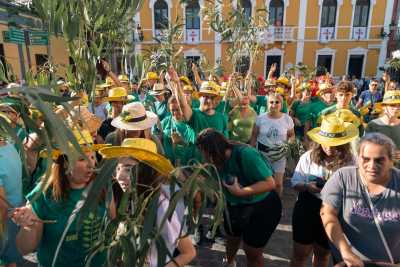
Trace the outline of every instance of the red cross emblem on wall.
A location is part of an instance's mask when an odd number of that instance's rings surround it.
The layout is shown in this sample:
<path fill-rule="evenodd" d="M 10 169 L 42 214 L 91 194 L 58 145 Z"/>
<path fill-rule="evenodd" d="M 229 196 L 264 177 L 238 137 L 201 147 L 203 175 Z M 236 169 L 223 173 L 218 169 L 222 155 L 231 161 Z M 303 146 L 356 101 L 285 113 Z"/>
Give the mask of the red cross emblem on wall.
<path fill-rule="evenodd" d="M 364 31 L 360 28 L 359 27 L 355 33 L 357 39 L 360 39 L 364 33 Z"/>
<path fill-rule="evenodd" d="M 190 35 L 188 36 L 191 38 L 191 42 L 195 42 L 195 40 L 197 37 L 197 33 L 195 31 L 191 31 Z"/>
<path fill-rule="evenodd" d="M 331 33 L 328 27 L 327 29 L 326 27 L 325 31 L 323 31 L 322 35 L 325 36 L 325 39 L 328 40 L 330 39 Z"/>

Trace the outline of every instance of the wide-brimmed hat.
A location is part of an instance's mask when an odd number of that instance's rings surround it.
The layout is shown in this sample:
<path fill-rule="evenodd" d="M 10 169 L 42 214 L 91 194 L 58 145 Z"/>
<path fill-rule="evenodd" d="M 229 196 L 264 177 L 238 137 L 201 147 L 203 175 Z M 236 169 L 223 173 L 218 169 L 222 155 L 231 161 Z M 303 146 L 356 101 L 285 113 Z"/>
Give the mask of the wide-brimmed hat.
<path fill-rule="evenodd" d="M 400 104 L 400 90 L 389 90 L 385 92 L 382 103 L 384 105 L 391 105 Z"/>
<path fill-rule="evenodd" d="M 183 87 L 183 91 L 186 92 L 192 92 L 190 93 L 194 92 L 194 90 L 192 86 L 190 85 L 186 85 Z"/>
<path fill-rule="evenodd" d="M 146 76 L 145 80 L 158 80 L 159 78 L 157 74 L 158 73 L 152 72 L 148 72 L 147 74 L 146 72 Z"/>
<path fill-rule="evenodd" d="M 359 134 L 358 128 L 352 123 L 347 123 L 340 119 L 334 116 L 327 116 L 322 119 L 321 127 L 317 127 L 307 132 L 307 135 L 315 142 L 322 145 L 327 146 L 338 146 L 346 144 L 357 138 Z"/>
<path fill-rule="evenodd" d="M 285 89 L 281 87 L 276 87 L 275 89 L 275 93 L 277 94 L 281 94 L 279 95 L 283 96 L 285 95 Z"/>
<path fill-rule="evenodd" d="M 219 96 L 219 93 L 217 89 L 216 83 L 211 81 L 204 81 L 201 85 L 199 92 L 199 96 L 206 95 Z"/>
<path fill-rule="evenodd" d="M 129 79 L 127 75 L 123 74 L 121 75 L 119 75 L 118 78 L 121 83 L 129 83 Z"/>
<path fill-rule="evenodd" d="M 106 78 L 106 84 L 109 84 L 110 86 L 114 85 L 114 82 L 112 78 L 108 76 Z"/>
<path fill-rule="evenodd" d="M 165 86 L 163 84 L 159 83 L 155 83 L 153 86 L 152 90 L 148 92 L 150 93 L 149 94 L 154 96 L 161 95 L 165 94 L 166 92 Z"/>
<path fill-rule="evenodd" d="M 191 82 L 187 76 L 182 76 L 179 78 L 181 82 L 182 82 L 186 85 L 191 85 Z"/>
<path fill-rule="evenodd" d="M 103 148 L 110 146 L 110 144 L 95 144 L 93 140 L 93 138 L 89 130 L 85 128 L 79 128 L 75 127 L 71 130 L 78 143 L 83 151 L 86 152 L 90 151 L 94 152 L 98 151 Z M 61 155 L 64 154 L 58 149 L 53 149 L 52 152 L 52 159 L 55 160 Z M 47 157 L 48 155 L 46 148 L 45 150 L 40 151 L 40 157 Z M 70 147 L 72 147 L 72 145 L 70 142 Z"/>
<path fill-rule="evenodd" d="M 117 87 L 110 89 L 108 92 L 108 97 L 105 98 L 105 101 L 112 102 L 122 101 L 123 102 L 128 101 L 133 96 L 129 96 L 126 89 L 123 87 Z"/>
<path fill-rule="evenodd" d="M 330 82 L 323 82 L 318 84 L 318 90 L 316 94 L 319 96 L 326 92 L 331 91 L 334 89 L 333 83 L 332 85 Z"/>
<path fill-rule="evenodd" d="M 170 172 L 172 172 L 174 168 L 169 160 L 163 156 L 157 153 L 157 148 L 156 144 L 152 141 L 147 139 L 141 138 L 126 138 L 120 146 L 112 146 L 101 149 L 99 152 L 103 157 L 107 159 L 111 158 L 124 157 L 131 157 L 151 167 L 164 176 L 168 176 Z"/>
<path fill-rule="evenodd" d="M 118 117 L 112 120 L 111 125 L 119 129 L 128 130 L 135 130 L 135 131 L 148 129 L 154 126 L 157 122 L 158 118 L 156 114 L 150 111 L 146 111 L 142 103 L 138 102 L 133 102 L 128 104 L 124 105 L 121 113 Z"/>
<path fill-rule="evenodd" d="M 275 80 L 271 79 L 267 79 L 266 81 L 265 79 L 264 85 L 265 87 L 276 86 L 276 84 Z"/>
<path fill-rule="evenodd" d="M 335 116 L 340 119 L 344 122 L 348 123 L 352 123 L 355 127 L 359 127 L 361 124 L 361 119 L 350 110 L 348 109 L 339 109 L 334 112 L 327 115 L 326 115 L 327 117 L 331 116 Z"/>
<path fill-rule="evenodd" d="M 279 83 L 284 85 L 288 87 L 290 86 L 289 81 L 289 79 L 288 78 L 284 76 L 280 76 L 276 81 L 277 85 Z"/>
<path fill-rule="evenodd" d="M 102 84 L 97 84 L 95 87 L 96 90 L 100 91 L 105 90 L 112 87 L 113 86 L 107 83 L 100 83 Z"/>

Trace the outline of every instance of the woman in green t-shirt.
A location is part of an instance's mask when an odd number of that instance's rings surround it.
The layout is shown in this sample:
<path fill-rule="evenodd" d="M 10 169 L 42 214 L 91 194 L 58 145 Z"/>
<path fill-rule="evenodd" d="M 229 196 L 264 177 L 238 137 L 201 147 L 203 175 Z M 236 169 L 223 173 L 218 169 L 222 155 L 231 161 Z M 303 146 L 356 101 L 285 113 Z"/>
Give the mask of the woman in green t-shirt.
<path fill-rule="evenodd" d="M 242 240 L 244 244 L 243 246 L 247 259 L 247 266 L 264 266 L 263 249 L 277 226 L 281 217 L 282 207 L 278 194 L 274 191 L 275 187 L 274 179 L 272 179 L 272 170 L 256 149 L 250 146 L 239 143 L 228 141 L 222 134 L 211 128 L 209 128 L 200 132 L 196 141 L 197 146 L 201 152 L 205 160 L 215 165 L 224 186 L 224 192 L 227 202 L 227 212 L 224 220 L 227 237 L 226 261 L 228 265 L 234 265 L 236 254 Z"/>
<path fill-rule="evenodd" d="M 245 143 L 249 143 L 251 138 L 252 130 L 255 123 L 257 117 L 257 113 L 250 107 L 250 101 L 248 96 L 243 96 L 240 101 L 240 104 L 235 107 L 229 114 L 229 118 L 228 129 L 229 129 L 230 139 L 241 142 Z"/>
<path fill-rule="evenodd" d="M 26 206 L 15 209 L 12 217 L 17 224 L 21 226 L 20 230 L 17 236 L 17 246 L 20 252 L 25 255 L 37 250 L 38 265 L 46 267 L 53 266 L 75 266 L 85 266 L 87 258 L 96 242 L 102 229 L 103 218 L 115 218 L 115 209 L 113 200 L 107 201 L 105 196 L 100 196 L 98 205 L 84 220 L 78 231 L 75 220 L 70 224 L 65 236 L 63 234 L 67 227 L 69 219 L 76 206 L 77 202 L 81 200 L 82 194 L 95 176 L 94 169 L 96 161 L 93 142 L 85 142 L 81 144 L 86 157 L 81 157 L 69 171 L 67 156 L 63 155 L 58 156 L 51 168 L 50 180 L 44 187 L 43 192 L 40 183 L 27 197 L 29 202 Z M 97 253 L 92 259 L 90 266 L 102 266 L 106 258 L 105 251 Z M 89 131 L 82 130 L 82 140 L 92 140 Z M 62 246 L 58 244 L 63 237 Z"/>

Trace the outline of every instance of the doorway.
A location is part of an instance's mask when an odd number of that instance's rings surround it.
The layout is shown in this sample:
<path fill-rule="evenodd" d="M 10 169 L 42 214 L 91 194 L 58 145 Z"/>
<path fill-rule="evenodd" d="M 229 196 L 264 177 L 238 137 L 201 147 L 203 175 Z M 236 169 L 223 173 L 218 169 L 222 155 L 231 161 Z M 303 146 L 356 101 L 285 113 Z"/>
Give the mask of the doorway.
<path fill-rule="evenodd" d="M 363 65 L 364 61 L 364 55 L 350 55 L 349 61 L 348 64 L 348 76 L 351 77 L 356 76 L 357 80 L 358 79 L 362 78 Z"/>

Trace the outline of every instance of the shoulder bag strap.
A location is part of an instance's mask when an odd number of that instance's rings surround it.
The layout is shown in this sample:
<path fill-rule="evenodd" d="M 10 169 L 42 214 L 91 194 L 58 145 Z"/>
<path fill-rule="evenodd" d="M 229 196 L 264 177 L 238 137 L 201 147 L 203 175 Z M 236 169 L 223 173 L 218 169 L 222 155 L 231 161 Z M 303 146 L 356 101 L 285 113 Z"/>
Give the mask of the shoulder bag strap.
<path fill-rule="evenodd" d="M 374 222 L 378 230 L 380 237 L 385 249 L 391 263 L 394 264 L 395 264 L 394 259 L 389 247 L 386 239 L 384 235 L 377 217 L 377 215 L 374 210 L 372 201 L 369 195 L 367 187 L 363 180 L 363 179 L 359 173 L 362 186 L 363 190 L 365 191 L 369 206 L 370 209 L 373 216 Z"/>

